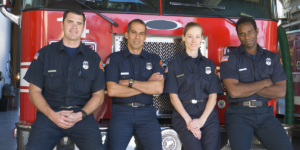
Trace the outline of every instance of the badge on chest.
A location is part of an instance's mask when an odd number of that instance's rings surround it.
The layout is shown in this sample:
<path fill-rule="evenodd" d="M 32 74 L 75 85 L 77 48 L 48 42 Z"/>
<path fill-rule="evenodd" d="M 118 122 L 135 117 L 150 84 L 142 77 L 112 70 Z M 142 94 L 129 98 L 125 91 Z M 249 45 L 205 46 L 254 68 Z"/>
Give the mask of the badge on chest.
<path fill-rule="evenodd" d="M 88 61 L 83 61 L 83 67 L 86 71 L 89 67 Z"/>
<path fill-rule="evenodd" d="M 146 65 L 146 69 L 149 70 L 153 69 L 152 68 L 152 66 L 151 62 L 148 62 Z"/>
<path fill-rule="evenodd" d="M 211 74 L 211 67 L 207 66 L 205 69 L 205 73 L 207 74 Z"/>
<path fill-rule="evenodd" d="M 266 58 L 266 65 L 270 66 L 271 64 L 271 58 Z"/>

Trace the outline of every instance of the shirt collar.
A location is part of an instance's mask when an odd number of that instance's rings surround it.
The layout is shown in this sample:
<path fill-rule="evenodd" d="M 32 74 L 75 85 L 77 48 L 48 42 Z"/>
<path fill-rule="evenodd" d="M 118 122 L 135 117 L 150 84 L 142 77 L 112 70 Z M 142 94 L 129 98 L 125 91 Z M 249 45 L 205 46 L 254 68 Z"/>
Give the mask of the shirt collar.
<path fill-rule="evenodd" d="M 257 45 L 257 54 L 255 55 L 263 55 L 261 54 L 265 53 L 264 49 L 262 49 L 262 48 L 258 43 Z M 244 52 L 245 52 L 245 53 L 250 55 L 246 50 L 242 44 L 241 44 L 238 50 L 239 55 L 240 54 Z"/>
<path fill-rule="evenodd" d="M 123 51 L 122 49 L 122 52 L 125 58 L 126 56 L 126 58 L 129 57 L 131 55 L 132 55 L 129 50 L 127 46 Z M 148 59 L 148 55 L 149 55 L 146 51 L 142 50 L 141 54 L 139 55 L 145 58 L 146 59 Z"/>
<path fill-rule="evenodd" d="M 188 58 L 192 58 L 186 53 L 186 49 L 185 48 L 181 56 L 182 60 L 183 61 Z M 198 52 L 198 58 L 197 56 L 198 60 L 203 59 L 204 56 L 201 54 L 200 49 Z"/>
<path fill-rule="evenodd" d="M 84 56 L 85 53 L 85 50 L 84 45 L 81 41 L 80 44 L 81 45 L 79 45 L 77 53 L 81 52 Z M 59 43 L 59 51 L 65 50 L 64 47 L 63 40 L 60 40 Z"/>

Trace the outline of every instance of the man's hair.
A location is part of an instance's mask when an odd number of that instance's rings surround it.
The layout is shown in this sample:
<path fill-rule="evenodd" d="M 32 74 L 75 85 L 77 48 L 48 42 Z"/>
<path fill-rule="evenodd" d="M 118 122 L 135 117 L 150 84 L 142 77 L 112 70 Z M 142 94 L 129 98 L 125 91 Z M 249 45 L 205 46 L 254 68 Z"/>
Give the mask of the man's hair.
<path fill-rule="evenodd" d="M 238 33 L 238 27 L 240 24 L 247 23 L 248 22 L 252 24 L 255 30 L 257 29 L 257 27 L 256 23 L 254 19 L 250 17 L 241 17 L 238 21 L 236 25 L 236 30 Z"/>
<path fill-rule="evenodd" d="M 131 28 L 131 24 L 135 22 L 138 23 L 143 24 L 145 27 L 145 34 L 146 36 L 147 29 L 146 25 L 142 20 L 138 19 L 135 19 L 131 21 L 128 25 L 127 30 L 127 32 L 128 34 Z"/>
<path fill-rule="evenodd" d="M 77 15 L 82 15 L 83 17 L 83 24 L 85 25 L 86 18 L 84 14 L 81 10 L 75 9 L 68 9 L 70 10 L 66 10 L 63 15 L 63 22 L 64 22 L 66 18 L 69 13 L 73 13 Z"/>

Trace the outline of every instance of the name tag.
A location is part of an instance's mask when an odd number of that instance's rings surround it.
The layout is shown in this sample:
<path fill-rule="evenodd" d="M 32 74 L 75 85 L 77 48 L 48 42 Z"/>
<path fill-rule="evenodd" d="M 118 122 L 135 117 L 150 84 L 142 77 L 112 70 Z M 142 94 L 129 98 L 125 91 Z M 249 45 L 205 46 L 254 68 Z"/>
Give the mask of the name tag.
<path fill-rule="evenodd" d="M 248 69 L 246 68 L 241 68 L 243 69 L 239 69 L 239 71 L 244 71 Z"/>
<path fill-rule="evenodd" d="M 183 74 L 181 74 L 177 76 L 177 78 L 185 75 Z"/>
<path fill-rule="evenodd" d="M 129 75 L 129 72 L 121 72 L 121 75 Z"/>
<path fill-rule="evenodd" d="M 48 70 L 48 72 L 56 72 L 56 70 Z"/>

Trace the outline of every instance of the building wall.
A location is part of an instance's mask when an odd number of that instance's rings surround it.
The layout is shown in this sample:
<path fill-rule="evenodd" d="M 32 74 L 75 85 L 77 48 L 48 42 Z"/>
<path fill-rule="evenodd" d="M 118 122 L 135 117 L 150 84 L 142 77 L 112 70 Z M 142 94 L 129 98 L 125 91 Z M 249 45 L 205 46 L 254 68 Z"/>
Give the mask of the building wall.
<path fill-rule="evenodd" d="M 2 76 L 4 77 L 0 82 L 0 98 L 2 98 L 2 88 L 6 83 L 10 84 L 11 80 L 10 75 L 10 62 L 9 57 L 11 46 L 11 24 L 10 20 L 5 17 L 1 12 L 0 15 L 0 23 L 1 21 L 0 28 L 0 71 L 2 72 Z"/>

